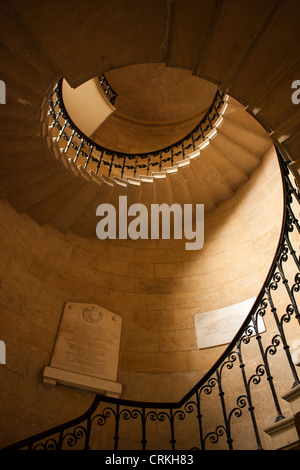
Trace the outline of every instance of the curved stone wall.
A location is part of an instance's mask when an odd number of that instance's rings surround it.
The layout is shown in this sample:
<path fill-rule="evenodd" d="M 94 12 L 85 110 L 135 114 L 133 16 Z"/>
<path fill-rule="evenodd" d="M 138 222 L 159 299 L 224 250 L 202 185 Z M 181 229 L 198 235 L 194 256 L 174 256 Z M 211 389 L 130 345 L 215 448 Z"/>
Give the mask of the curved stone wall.
<path fill-rule="evenodd" d="M 183 241 L 113 240 L 83 239 L 70 233 L 61 234 L 49 226 L 39 226 L 25 214 L 18 214 L 3 199 L 0 204 L 1 256 L 0 268 L 2 281 L 0 290 L 1 314 L 0 338 L 5 341 L 7 348 L 7 364 L 1 367 L 2 424 L 7 430 L 0 445 L 8 444 L 81 414 L 92 403 L 93 393 L 78 391 L 62 386 L 49 388 L 41 382 L 43 367 L 49 363 L 64 303 L 69 301 L 96 303 L 123 316 L 123 323 L 118 380 L 124 387 L 123 397 L 134 399 L 155 400 L 179 400 L 213 364 L 224 348 L 218 347 L 202 351 L 197 350 L 194 326 L 194 314 L 229 305 L 257 295 L 266 276 L 276 248 L 281 224 L 282 195 L 279 169 L 273 149 L 266 156 L 262 165 L 232 199 L 219 206 L 205 221 L 205 241 L 202 251 L 185 251 Z"/>

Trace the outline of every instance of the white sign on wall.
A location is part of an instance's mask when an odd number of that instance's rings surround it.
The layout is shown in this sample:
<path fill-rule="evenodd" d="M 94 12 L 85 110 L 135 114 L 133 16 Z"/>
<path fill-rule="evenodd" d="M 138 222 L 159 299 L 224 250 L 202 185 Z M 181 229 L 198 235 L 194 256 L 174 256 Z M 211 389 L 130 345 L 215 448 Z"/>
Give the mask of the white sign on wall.
<path fill-rule="evenodd" d="M 44 382 L 55 385 L 57 382 L 79 388 L 83 388 L 111 395 L 120 395 L 122 386 L 116 382 L 117 378 L 120 342 L 122 320 L 120 316 L 97 305 L 86 303 L 78 303 L 70 302 L 65 305 L 50 365 L 44 369 Z"/>
<path fill-rule="evenodd" d="M 227 344 L 232 340 L 244 321 L 256 299 L 255 297 L 239 303 L 219 309 L 196 314 L 194 318 L 198 348 L 202 349 Z M 258 316 L 258 328 L 261 333 L 265 331 L 265 326 L 262 317 Z"/>

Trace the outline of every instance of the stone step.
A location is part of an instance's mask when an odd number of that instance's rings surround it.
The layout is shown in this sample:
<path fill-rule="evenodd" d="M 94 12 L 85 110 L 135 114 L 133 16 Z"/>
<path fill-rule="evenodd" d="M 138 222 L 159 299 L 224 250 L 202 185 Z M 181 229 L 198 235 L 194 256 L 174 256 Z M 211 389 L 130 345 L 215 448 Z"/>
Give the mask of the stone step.
<path fill-rule="evenodd" d="M 220 128 L 221 133 L 229 140 L 235 143 L 244 148 L 250 153 L 256 156 L 257 161 L 260 162 L 261 159 L 269 149 L 271 145 L 270 139 L 266 136 L 260 135 L 234 121 L 230 121 L 225 115 L 224 117 L 223 123 Z"/>
<path fill-rule="evenodd" d="M 206 150 L 206 153 L 210 161 L 214 166 L 217 170 L 225 179 L 233 190 L 235 191 L 249 179 L 245 171 L 238 166 L 235 162 L 229 159 L 227 155 L 219 150 L 215 145 L 215 138 L 210 143 Z"/>
<path fill-rule="evenodd" d="M 152 174 L 154 178 L 153 180 L 154 188 L 154 202 L 158 204 L 166 203 L 171 205 L 171 201 L 170 190 L 167 184 L 167 176 L 166 172 L 161 172 L 163 173 L 154 173 Z"/>
<path fill-rule="evenodd" d="M 214 167 L 210 162 L 209 158 L 206 154 L 205 148 L 200 152 L 200 156 L 192 160 L 192 164 L 194 169 L 197 174 L 201 175 L 205 189 L 214 205 L 215 206 L 227 199 L 232 195 L 232 190 L 222 176 Z"/>
<path fill-rule="evenodd" d="M 241 145 L 232 140 L 224 134 L 222 128 L 218 132 L 218 138 L 216 138 L 212 141 L 214 146 L 230 160 L 235 166 L 239 168 L 248 176 L 258 167 L 260 163 L 260 159 L 254 154 Z"/>
<path fill-rule="evenodd" d="M 169 190 L 170 197 L 171 201 L 171 204 L 177 203 L 181 204 L 186 204 L 190 203 L 189 199 L 185 191 L 181 177 L 180 179 L 178 168 L 174 167 L 165 169 L 167 175 L 166 180 Z"/>
<path fill-rule="evenodd" d="M 206 213 L 211 211 L 216 207 L 207 191 L 206 187 L 199 173 L 195 168 L 193 160 L 191 164 L 183 166 L 179 165 L 179 170 L 187 188 L 188 188 L 189 194 L 193 204 L 204 204 Z"/>
<path fill-rule="evenodd" d="M 141 188 L 141 180 L 136 180 L 130 181 L 132 180 L 126 180 L 127 182 L 127 201 L 128 205 L 131 205 L 137 202 L 140 202 Z"/>
<path fill-rule="evenodd" d="M 286 450 L 300 450 L 300 437 L 298 433 L 295 418 L 293 415 L 291 415 L 264 429 L 264 432 L 268 434 L 271 437 L 273 450 L 285 449 Z"/>
<path fill-rule="evenodd" d="M 239 187 L 242 183 L 246 181 L 245 177 L 241 177 L 241 174 L 236 172 L 236 169 L 230 165 L 228 161 L 221 156 L 212 146 L 210 141 L 210 144 L 203 149 L 204 150 L 200 152 L 200 156 L 196 160 L 201 159 L 207 164 L 210 169 L 211 174 L 217 182 L 221 185 L 222 189 L 222 195 L 219 196 L 221 199 L 231 197 L 233 194 L 233 187 Z"/>
<path fill-rule="evenodd" d="M 265 130 L 259 123 L 247 110 L 247 109 L 234 99 L 230 97 L 228 101 L 226 111 L 223 117 L 225 121 L 227 120 L 240 126 L 248 131 L 252 135 L 255 140 L 260 138 L 264 139 L 268 139 L 268 134 Z"/>
<path fill-rule="evenodd" d="M 290 404 L 293 415 L 300 412 L 300 384 L 293 388 L 288 392 L 281 397 Z"/>
<path fill-rule="evenodd" d="M 272 445 L 274 449 L 295 450 L 300 450 L 300 426 L 299 422 L 300 416 L 300 383 L 281 396 L 283 399 L 288 402 L 291 408 L 291 414 L 288 416 L 263 430 L 272 438 Z"/>
<path fill-rule="evenodd" d="M 151 177 L 151 178 L 143 180 L 142 180 L 140 188 L 140 195 L 139 199 L 140 203 L 145 205 L 148 209 L 153 202 L 154 198 L 154 192 L 153 177 Z"/>

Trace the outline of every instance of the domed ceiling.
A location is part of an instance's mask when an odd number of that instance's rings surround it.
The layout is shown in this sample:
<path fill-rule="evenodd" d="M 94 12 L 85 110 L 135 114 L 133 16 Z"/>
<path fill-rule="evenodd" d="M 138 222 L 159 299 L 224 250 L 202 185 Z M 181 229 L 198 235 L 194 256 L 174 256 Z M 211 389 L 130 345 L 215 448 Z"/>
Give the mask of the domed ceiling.
<path fill-rule="evenodd" d="M 163 64 L 142 64 L 112 70 L 104 74 L 113 89 L 118 95 L 115 104 L 116 110 L 95 132 L 93 138 L 100 144 L 113 150 L 128 152 L 146 152 L 156 150 L 169 145 L 180 139 L 190 132 L 193 128 L 202 118 L 211 104 L 217 90 L 217 86 L 205 80 L 192 76 L 191 72 L 181 69 L 167 67 Z"/>

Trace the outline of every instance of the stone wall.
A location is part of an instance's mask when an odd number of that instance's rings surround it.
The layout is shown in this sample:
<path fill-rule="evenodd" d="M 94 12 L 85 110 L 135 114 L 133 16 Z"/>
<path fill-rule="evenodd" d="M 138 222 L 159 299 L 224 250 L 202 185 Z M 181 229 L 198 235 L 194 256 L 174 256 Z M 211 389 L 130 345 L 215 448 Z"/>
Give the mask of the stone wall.
<path fill-rule="evenodd" d="M 83 239 L 70 233 L 61 234 L 49 226 L 39 226 L 25 214 L 17 214 L 4 199 L 0 205 L 0 271 L 1 275 L 0 298 L 1 319 L 0 339 L 5 341 L 7 349 L 7 364 L 0 366 L 2 412 L 0 445 L 4 446 L 77 416 L 86 410 L 94 398 L 92 393 L 59 386 L 50 388 L 41 383 L 43 367 L 49 364 L 64 303 L 69 301 L 95 303 L 121 315 L 123 320 L 118 381 L 123 384 L 123 397 L 140 400 L 179 400 L 215 362 L 225 346 L 198 351 L 194 328 L 194 314 L 230 305 L 257 295 L 265 278 L 274 255 L 280 230 L 282 213 L 282 193 L 278 165 L 273 150 L 266 155 L 262 165 L 232 199 L 221 205 L 205 221 L 205 241 L 202 251 L 185 251 L 183 241 L 113 240 Z"/>

